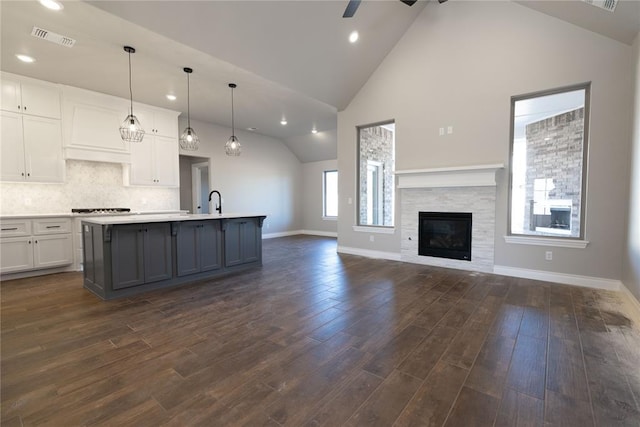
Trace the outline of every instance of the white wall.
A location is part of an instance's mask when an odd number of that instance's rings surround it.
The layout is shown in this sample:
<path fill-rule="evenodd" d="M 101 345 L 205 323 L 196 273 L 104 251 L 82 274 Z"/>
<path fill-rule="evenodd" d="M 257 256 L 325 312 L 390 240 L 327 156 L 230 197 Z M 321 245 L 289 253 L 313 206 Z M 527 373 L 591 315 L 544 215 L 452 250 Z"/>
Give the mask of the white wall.
<path fill-rule="evenodd" d="M 333 220 L 323 219 L 323 171 L 337 170 L 337 160 L 329 160 L 327 161 L 310 162 L 302 164 L 303 178 L 303 183 L 302 198 L 304 218 L 303 221 L 303 229 L 310 232 L 318 232 L 322 234 L 328 233 L 334 236 L 337 232 L 337 221 Z"/>
<path fill-rule="evenodd" d="M 623 268 L 623 282 L 627 288 L 631 291 L 638 300 L 640 300 L 640 34 L 635 38 L 634 47 L 635 73 L 635 103 L 633 111 L 632 155 L 630 157 L 631 172 L 629 198 L 629 208 L 627 222 L 627 235 Z"/>
<path fill-rule="evenodd" d="M 511 96 L 588 81 L 592 82 L 590 145 L 586 238 L 591 242 L 586 249 L 553 248 L 553 262 L 544 261 L 546 247 L 505 244 L 503 237 L 507 231 L 507 170 L 498 173 L 496 221 L 495 264 L 520 268 L 615 279 L 620 279 L 625 227 L 630 131 L 632 48 L 628 46 L 511 2 L 456 2 L 441 4 L 431 1 L 347 108 L 338 114 L 338 167 L 341 172 L 340 186 L 341 208 L 338 228 L 339 246 L 395 253 L 400 253 L 400 228 L 398 223 L 394 235 L 375 235 L 375 242 L 369 242 L 369 234 L 352 231 L 355 220 L 356 126 L 391 119 L 396 121 L 396 170 L 498 163 L 508 164 L 510 101 Z M 438 127 L 453 126 L 453 135 L 438 136 Z M 346 203 L 351 196 L 353 205 Z"/>
<path fill-rule="evenodd" d="M 66 182 L 59 184 L 16 183 L 3 182 L 0 186 L 0 214 L 51 213 L 63 213 L 70 214 L 72 208 L 96 208 L 113 207 L 130 208 L 135 211 L 179 210 L 179 190 L 175 188 L 127 187 L 123 185 L 122 164 L 70 160 L 66 160 Z"/>
<path fill-rule="evenodd" d="M 180 150 L 180 154 L 209 158 L 210 168 L 210 189 L 220 191 L 223 198 L 223 213 L 263 213 L 268 216 L 263 229 L 264 234 L 301 230 L 303 214 L 299 196 L 302 190 L 302 167 L 300 162 L 284 143 L 276 139 L 249 132 L 236 131 L 236 135 L 242 145 L 242 154 L 238 157 L 226 156 L 224 149 L 225 142 L 231 135 L 231 129 L 194 120 L 190 121 L 200 140 L 199 151 L 191 152 Z M 186 126 L 186 119 L 180 118 L 180 131 Z"/>

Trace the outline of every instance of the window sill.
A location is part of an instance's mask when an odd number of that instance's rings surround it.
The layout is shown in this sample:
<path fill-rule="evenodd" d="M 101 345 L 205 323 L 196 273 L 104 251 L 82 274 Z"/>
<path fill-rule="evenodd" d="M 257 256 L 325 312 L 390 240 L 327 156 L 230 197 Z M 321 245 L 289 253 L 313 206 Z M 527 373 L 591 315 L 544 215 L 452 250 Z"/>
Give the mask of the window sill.
<path fill-rule="evenodd" d="M 329 216 L 324 216 L 323 215 L 322 220 L 333 221 L 337 221 L 337 217 L 332 216 L 328 217 Z"/>
<path fill-rule="evenodd" d="M 504 236 L 505 243 L 507 243 L 553 247 L 561 247 L 583 249 L 589 244 L 589 241 L 583 240 L 548 238 L 521 236 L 512 236 Z"/>
<path fill-rule="evenodd" d="M 357 226 L 353 225 L 353 230 L 357 232 L 375 233 L 382 234 L 394 234 L 395 232 L 395 227 L 368 226 Z"/>

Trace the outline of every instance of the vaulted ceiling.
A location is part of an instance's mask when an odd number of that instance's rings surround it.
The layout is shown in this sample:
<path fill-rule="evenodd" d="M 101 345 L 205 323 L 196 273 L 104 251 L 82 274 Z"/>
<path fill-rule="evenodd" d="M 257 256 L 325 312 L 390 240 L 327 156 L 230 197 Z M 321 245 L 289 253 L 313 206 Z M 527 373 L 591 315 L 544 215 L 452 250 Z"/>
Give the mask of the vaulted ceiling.
<path fill-rule="evenodd" d="M 182 69 L 185 65 L 194 69 L 191 79 L 191 118 L 226 126 L 230 125 L 230 81 L 238 84 L 235 95 L 237 129 L 257 128 L 254 132 L 283 140 L 302 162 L 335 158 L 337 112 L 345 108 L 420 13 L 431 13 L 432 8 L 447 7 L 447 3 L 419 1 L 411 7 L 397 0 L 363 1 L 354 18 L 341 18 L 347 0 L 251 1 L 66 1 L 61 12 L 49 11 L 35 1 L 0 1 L 2 70 L 128 98 L 127 56 L 122 47 L 131 44 L 138 51 L 132 56 L 134 100 L 186 112 L 186 77 Z M 518 1 L 523 5 L 630 44 L 640 29 L 640 1 L 621 0 L 614 14 L 577 0 L 559 1 Z M 56 45 L 30 36 L 34 25 L 78 40 L 73 48 Z M 27 53 L 37 58 L 33 65 L 16 61 L 15 53 Z M 360 31 L 358 43 L 350 44 L 347 39 L 352 30 Z M 172 102 L 164 98 L 169 92 L 179 98 Z M 287 119 L 287 126 L 279 124 L 282 119 Z"/>

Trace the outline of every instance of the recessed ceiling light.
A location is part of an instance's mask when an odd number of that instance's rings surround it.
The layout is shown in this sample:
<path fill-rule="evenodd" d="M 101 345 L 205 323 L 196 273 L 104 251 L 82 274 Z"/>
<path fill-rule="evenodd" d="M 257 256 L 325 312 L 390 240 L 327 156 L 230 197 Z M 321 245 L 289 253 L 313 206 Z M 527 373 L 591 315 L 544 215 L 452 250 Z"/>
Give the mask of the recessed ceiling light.
<path fill-rule="evenodd" d="M 167 99 L 171 101 L 174 101 L 178 98 L 176 96 L 171 94 L 167 94 L 166 97 Z"/>
<path fill-rule="evenodd" d="M 39 0 L 39 3 L 48 9 L 58 11 L 63 9 L 63 5 L 60 3 L 56 1 L 52 0 Z"/>
<path fill-rule="evenodd" d="M 282 119 L 280 122 L 281 125 L 285 125 L 287 124 L 287 120 L 286 119 Z"/>
<path fill-rule="evenodd" d="M 16 54 L 16 57 L 21 61 L 27 63 L 31 63 L 35 62 L 35 59 L 33 57 L 26 55 L 20 54 Z"/>
<path fill-rule="evenodd" d="M 319 131 L 315 128 L 314 127 L 311 131 L 312 134 L 317 134 L 318 132 Z"/>
<path fill-rule="evenodd" d="M 349 36 L 349 42 L 351 43 L 355 43 L 359 38 L 359 33 L 356 31 L 352 31 Z"/>
<path fill-rule="evenodd" d="M 252 131 L 252 132 L 257 130 L 259 128 L 255 127 L 248 127 L 247 129 L 248 131 Z"/>

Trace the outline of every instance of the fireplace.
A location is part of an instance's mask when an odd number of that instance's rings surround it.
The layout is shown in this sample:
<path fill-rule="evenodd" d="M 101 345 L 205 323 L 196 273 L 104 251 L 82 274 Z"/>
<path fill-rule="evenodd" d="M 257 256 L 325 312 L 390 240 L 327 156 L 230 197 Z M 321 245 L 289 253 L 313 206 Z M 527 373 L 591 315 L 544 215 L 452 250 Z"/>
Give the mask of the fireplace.
<path fill-rule="evenodd" d="M 419 212 L 419 236 L 418 255 L 471 261 L 472 219 L 472 213 L 452 212 Z"/>

